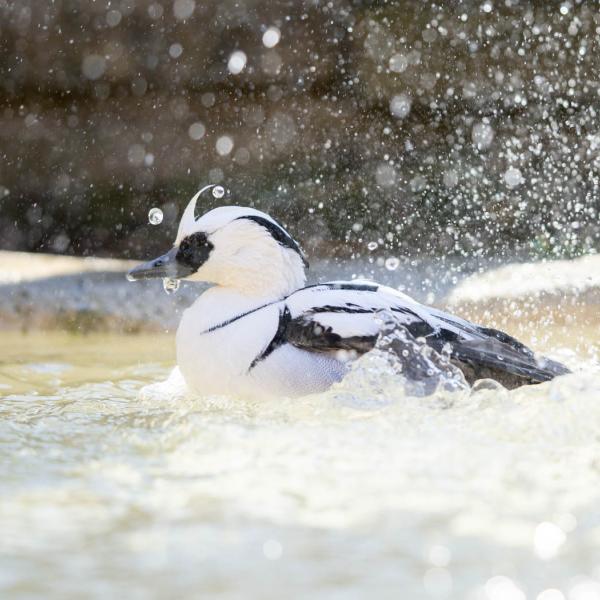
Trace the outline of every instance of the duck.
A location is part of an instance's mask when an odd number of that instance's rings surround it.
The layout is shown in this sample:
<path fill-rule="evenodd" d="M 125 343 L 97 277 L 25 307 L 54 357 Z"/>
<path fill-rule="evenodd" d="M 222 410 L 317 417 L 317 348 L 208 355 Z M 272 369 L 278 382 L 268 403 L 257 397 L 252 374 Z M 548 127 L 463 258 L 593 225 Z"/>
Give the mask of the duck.
<path fill-rule="evenodd" d="M 163 255 L 136 266 L 126 275 L 130 281 L 159 278 L 211 284 L 183 313 L 176 334 L 176 363 L 189 390 L 200 394 L 297 397 L 325 391 L 344 378 L 356 360 L 369 353 L 383 350 L 393 355 L 394 362 L 404 378 L 421 384 L 424 395 L 437 390 L 444 373 L 457 374 L 469 386 L 482 379 L 492 380 L 509 389 L 549 381 L 570 371 L 559 362 L 537 355 L 517 339 L 497 329 L 482 326 L 431 306 L 422 304 L 394 288 L 363 280 L 321 282 L 307 285 L 308 261 L 300 245 L 276 219 L 254 208 L 231 205 L 220 206 L 201 215 L 199 199 L 216 185 L 207 185 L 192 197 L 182 215 L 173 247 Z"/>

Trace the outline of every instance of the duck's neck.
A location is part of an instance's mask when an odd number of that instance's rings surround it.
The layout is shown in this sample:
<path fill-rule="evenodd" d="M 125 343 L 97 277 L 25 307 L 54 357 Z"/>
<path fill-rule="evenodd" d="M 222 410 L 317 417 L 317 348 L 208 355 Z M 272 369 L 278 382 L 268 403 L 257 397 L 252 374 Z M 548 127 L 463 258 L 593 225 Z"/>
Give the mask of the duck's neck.
<path fill-rule="evenodd" d="M 259 304 L 282 299 L 301 288 L 305 285 L 306 277 L 301 259 L 296 255 L 289 252 L 279 251 L 270 255 L 264 255 L 256 256 L 256 260 L 248 260 L 247 253 L 243 261 L 236 262 L 235 256 L 228 257 L 227 261 L 220 263 L 216 260 L 202 273 L 208 280 L 214 282 L 215 286 L 212 290 L 218 291 L 225 296 L 245 298 L 251 303 Z"/>

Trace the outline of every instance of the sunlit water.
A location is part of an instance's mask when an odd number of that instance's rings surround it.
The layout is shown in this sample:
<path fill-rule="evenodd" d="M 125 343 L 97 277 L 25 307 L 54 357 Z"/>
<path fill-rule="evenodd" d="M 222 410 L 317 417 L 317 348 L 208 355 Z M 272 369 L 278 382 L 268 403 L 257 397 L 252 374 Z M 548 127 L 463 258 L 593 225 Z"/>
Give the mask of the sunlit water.
<path fill-rule="evenodd" d="M 171 337 L 119 337 L 3 334 L 0 344 L 0 434 L 2 467 L 0 506 L 0 597 L 5 598 L 364 598 L 458 598 L 500 600 L 591 600 L 600 599 L 600 375 L 592 359 L 561 353 L 579 372 L 551 383 L 515 391 L 485 390 L 419 399 L 408 396 L 367 360 L 336 390 L 306 399 L 251 402 L 227 398 L 193 398 L 182 396 L 174 387 L 150 385 L 167 379 L 174 358 Z M 574 340 L 554 336 L 551 348 L 556 356 Z"/>

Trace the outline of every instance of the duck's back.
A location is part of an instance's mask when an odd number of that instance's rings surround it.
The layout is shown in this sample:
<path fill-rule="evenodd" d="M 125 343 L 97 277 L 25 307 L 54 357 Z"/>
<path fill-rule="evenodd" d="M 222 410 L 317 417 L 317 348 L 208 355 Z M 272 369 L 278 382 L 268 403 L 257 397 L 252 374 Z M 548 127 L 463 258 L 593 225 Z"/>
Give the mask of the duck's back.
<path fill-rule="evenodd" d="M 206 291 L 183 315 L 177 333 L 177 362 L 187 384 L 194 392 L 204 394 L 232 394 L 238 396 L 259 396 L 263 395 L 298 396 L 325 390 L 334 382 L 342 378 L 347 366 L 331 356 L 308 352 L 278 338 L 282 315 L 286 310 L 286 300 L 261 302 L 237 296 L 230 296 L 216 289 Z"/>
<path fill-rule="evenodd" d="M 545 381 L 569 371 L 563 365 L 535 356 L 531 350 L 513 338 L 497 330 L 482 327 L 436 309 L 422 305 L 395 290 L 373 283 L 352 281 L 328 283 L 305 287 L 280 300 L 259 300 L 217 289 L 207 291 L 184 314 L 177 335 L 178 364 L 189 386 L 199 393 L 220 393 L 255 396 L 265 394 L 296 396 L 324 390 L 344 376 L 348 366 L 346 360 L 374 349 L 384 321 L 403 331 L 412 340 L 419 338 L 439 354 L 448 352 L 453 363 L 461 369 L 469 382 L 482 377 L 491 377 L 510 387 Z M 429 369 L 418 353 L 400 352 L 398 358 L 405 363 L 403 370 L 407 377 L 418 378 Z"/>

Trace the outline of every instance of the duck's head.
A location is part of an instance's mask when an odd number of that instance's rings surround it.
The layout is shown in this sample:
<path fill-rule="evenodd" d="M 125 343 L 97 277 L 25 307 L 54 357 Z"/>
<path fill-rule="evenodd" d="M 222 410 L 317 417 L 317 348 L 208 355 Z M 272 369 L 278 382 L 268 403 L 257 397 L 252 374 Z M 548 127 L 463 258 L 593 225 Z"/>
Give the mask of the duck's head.
<path fill-rule="evenodd" d="M 269 297 L 282 297 L 302 287 L 306 281 L 305 270 L 308 264 L 298 244 L 281 225 L 267 214 L 251 208 L 235 206 L 222 206 L 197 217 L 197 202 L 201 195 L 214 186 L 206 186 L 191 199 L 182 216 L 174 246 L 164 255 L 137 266 L 128 273 L 128 279 L 133 280 L 156 278 L 168 278 L 207 282 L 245 294 Z"/>

